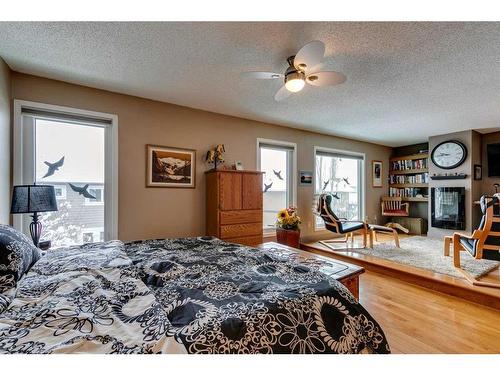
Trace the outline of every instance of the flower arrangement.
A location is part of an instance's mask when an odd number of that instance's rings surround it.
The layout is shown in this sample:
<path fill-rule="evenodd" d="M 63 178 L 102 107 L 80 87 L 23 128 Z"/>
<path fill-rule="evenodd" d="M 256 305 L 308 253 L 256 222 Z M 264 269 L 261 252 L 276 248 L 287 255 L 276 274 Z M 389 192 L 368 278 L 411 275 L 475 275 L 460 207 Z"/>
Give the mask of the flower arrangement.
<path fill-rule="evenodd" d="M 287 230 L 299 230 L 299 225 L 301 222 L 300 218 L 297 214 L 297 207 L 291 206 L 286 209 L 279 211 L 277 215 L 276 227 Z"/>

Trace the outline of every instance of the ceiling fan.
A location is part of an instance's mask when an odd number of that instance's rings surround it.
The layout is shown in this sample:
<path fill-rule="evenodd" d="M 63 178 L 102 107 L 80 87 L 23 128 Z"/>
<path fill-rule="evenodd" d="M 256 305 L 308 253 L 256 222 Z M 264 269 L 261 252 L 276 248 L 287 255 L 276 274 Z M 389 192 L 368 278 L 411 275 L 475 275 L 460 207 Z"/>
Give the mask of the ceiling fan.
<path fill-rule="evenodd" d="M 296 55 L 288 57 L 287 61 L 289 66 L 284 73 L 253 71 L 242 73 L 246 77 L 260 79 L 284 79 L 284 84 L 273 97 L 277 101 L 282 101 L 292 94 L 301 91 L 307 83 L 313 86 L 329 86 L 341 84 L 346 81 L 346 76 L 341 73 L 333 71 L 317 71 L 324 57 L 325 49 L 324 43 L 320 41 L 312 41 L 301 48 Z"/>

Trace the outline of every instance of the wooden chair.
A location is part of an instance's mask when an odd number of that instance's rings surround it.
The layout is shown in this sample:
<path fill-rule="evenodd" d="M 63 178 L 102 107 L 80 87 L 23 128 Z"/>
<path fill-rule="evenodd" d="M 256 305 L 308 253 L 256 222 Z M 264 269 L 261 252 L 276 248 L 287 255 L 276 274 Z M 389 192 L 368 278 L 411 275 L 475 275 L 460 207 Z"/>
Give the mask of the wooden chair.
<path fill-rule="evenodd" d="M 409 217 L 409 203 L 402 203 L 402 197 L 394 197 L 386 196 L 381 198 L 381 210 L 382 216 L 391 217 Z M 385 226 L 394 229 L 398 229 L 405 233 L 409 233 L 409 230 L 400 224 L 399 223 L 389 222 Z M 399 247 L 399 245 L 396 246 Z"/>
<path fill-rule="evenodd" d="M 461 233 L 454 233 L 453 238 L 453 257 L 454 265 L 465 277 L 470 282 L 474 285 L 481 286 L 500 288 L 500 283 L 488 282 L 480 281 L 461 268 L 460 261 L 460 252 L 465 251 L 476 259 L 484 259 L 500 261 L 500 222 L 499 195 L 493 196 L 482 196 L 480 202 L 483 215 L 478 229 L 475 230 L 470 237 Z"/>
<path fill-rule="evenodd" d="M 402 203 L 402 197 L 392 197 L 386 196 L 381 199 L 381 206 L 382 216 L 395 217 L 409 217 L 409 203 Z"/>
<path fill-rule="evenodd" d="M 337 239 L 318 241 L 331 249 L 338 250 L 329 245 L 332 243 L 347 242 L 349 237 L 351 237 L 351 242 L 354 240 L 352 235 L 356 232 L 363 234 L 363 247 L 367 248 L 367 237 L 370 233 L 368 225 L 362 221 L 351 221 L 344 218 L 340 218 L 336 216 L 331 207 L 332 202 L 334 198 L 331 193 L 323 193 L 319 196 L 316 214 L 320 216 L 323 219 L 326 229 L 338 235 L 344 235 L 344 239 Z M 372 247 L 371 239 L 370 241 L 370 247 Z"/>

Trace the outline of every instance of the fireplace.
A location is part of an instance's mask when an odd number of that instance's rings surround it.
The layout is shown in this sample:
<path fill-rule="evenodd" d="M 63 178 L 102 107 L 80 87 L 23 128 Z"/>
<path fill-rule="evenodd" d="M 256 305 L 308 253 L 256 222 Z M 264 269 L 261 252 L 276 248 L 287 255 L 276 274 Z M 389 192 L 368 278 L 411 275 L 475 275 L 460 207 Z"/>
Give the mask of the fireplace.
<path fill-rule="evenodd" d="M 431 189 L 431 222 L 433 227 L 437 228 L 461 230 L 465 229 L 465 187 L 436 187 Z"/>

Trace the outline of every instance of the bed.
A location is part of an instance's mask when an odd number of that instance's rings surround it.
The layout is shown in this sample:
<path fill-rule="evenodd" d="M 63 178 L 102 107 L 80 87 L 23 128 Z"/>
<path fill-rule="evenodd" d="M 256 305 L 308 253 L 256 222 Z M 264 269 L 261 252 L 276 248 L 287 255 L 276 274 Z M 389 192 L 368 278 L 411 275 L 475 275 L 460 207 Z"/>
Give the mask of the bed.
<path fill-rule="evenodd" d="M 198 237 L 128 242 L 114 241 L 49 250 L 36 261 L 25 275 L 19 278 L 15 287 L 2 291 L 4 301 L 0 308 L 0 353 L 314 353 L 390 353 L 389 345 L 380 326 L 341 283 L 328 276 L 328 261 L 302 257 L 292 250 L 269 251 L 225 242 L 213 237 Z"/>

